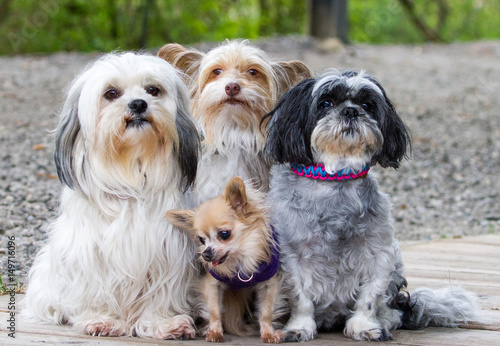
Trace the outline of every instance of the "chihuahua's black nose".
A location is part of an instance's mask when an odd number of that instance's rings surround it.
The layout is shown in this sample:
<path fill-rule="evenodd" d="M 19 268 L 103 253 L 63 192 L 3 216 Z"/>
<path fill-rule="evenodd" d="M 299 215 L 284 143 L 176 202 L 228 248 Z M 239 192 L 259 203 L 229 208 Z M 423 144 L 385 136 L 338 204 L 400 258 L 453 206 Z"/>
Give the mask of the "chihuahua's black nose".
<path fill-rule="evenodd" d="M 210 247 L 208 247 L 203 251 L 202 256 L 202 257 L 205 261 L 210 262 L 212 261 L 214 256 L 213 249 Z"/>
<path fill-rule="evenodd" d="M 128 105 L 129 108 L 133 113 L 140 114 L 145 112 L 148 106 L 147 102 L 141 99 L 134 99 L 136 100 L 132 100 Z"/>
<path fill-rule="evenodd" d="M 347 107 L 343 109 L 341 113 L 342 115 L 349 118 L 353 118 L 359 116 L 359 113 L 357 109 L 353 107 Z"/>

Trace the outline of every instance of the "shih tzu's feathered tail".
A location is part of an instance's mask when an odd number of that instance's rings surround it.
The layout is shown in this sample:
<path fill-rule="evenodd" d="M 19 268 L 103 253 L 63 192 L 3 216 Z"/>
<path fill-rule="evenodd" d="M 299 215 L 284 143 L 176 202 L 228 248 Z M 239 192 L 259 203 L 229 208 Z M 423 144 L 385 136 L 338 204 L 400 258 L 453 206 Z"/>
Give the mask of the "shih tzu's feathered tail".
<path fill-rule="evenodd" d="M 479 309 L 477 302 L 477 297 L 474 293 L 458 287 L 447 287 L 434 290 L 424 287 L 416 289 L 407 299 L 400 299 L 400 304 L 396 303 L 398 309 L 402 310 L 402 324 L 401 328 L 414 330 L 425 328 L 429 326 L 444 327 L 456 327 L 462 324 L 466 324 L 471 321 L 478 321 L 479 317 L 477 313 Z"/>

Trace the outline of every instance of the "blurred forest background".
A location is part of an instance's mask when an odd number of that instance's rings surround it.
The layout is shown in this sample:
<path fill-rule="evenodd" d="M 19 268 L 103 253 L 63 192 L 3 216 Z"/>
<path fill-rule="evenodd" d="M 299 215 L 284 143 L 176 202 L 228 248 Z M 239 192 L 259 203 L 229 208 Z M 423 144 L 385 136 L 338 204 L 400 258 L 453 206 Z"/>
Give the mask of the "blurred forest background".
<path fill-rule="evenodd" d="M 227 38 L 246 38 L 253 39 L 275 35 L 297 34 L 308 35 L 308 0 L 290 0 L 63 0 L 0 0 L 0 54 L 6 55 L 39 52 L 70 51 L 103 51 L 137 49 L 142 48 L 155 49 L 167 42 L 177 42 L 185 44 L 203 41 L 217 41 Z M 348 40 L 352 42 L 381 43 L 421 43 L 426 41 L 445 42 L 500 38 L 500 0 L 348 0 L 349 31 Z"/>

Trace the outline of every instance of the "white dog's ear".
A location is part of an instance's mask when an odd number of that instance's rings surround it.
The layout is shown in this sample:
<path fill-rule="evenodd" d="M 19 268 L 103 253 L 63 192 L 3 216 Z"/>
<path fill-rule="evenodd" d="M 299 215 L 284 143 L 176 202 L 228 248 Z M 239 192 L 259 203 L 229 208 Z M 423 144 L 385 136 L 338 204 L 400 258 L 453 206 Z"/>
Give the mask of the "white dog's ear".
<path fill-rule="evenodd" d="M 80 93 L 80 89 L 70 93 L 64 105 L 60 120 L 58 126 L 55 131 L 56 137 L 54 158 L 58 176 L 62 183 L 73 189 L 75 188 L 75 176 L 72 163 L 73 163 L 73 148 L 78 135 L 80 131 L 80 124 L 78 116 L 78 105 Z"/>
<path fill-rule="evenodd" d="M 194 227 L 194 220 L 195 212 L 192 210 L 171 210 L 166 213 L 166 217 L 173 225 L 181 228 L 185 230 L 192 231 Z"/>
<path fill-rule="evenodd" d="M 179 146 L 174 148 L 177 152 L 177 158 L 181 172 L 184 189 L 186 190 L 194 183 L 196 176 L 199 157 L 201 148 L 200 141 L 200 137 L 198 131 L 191 115 L 188 109 L 190 102 L 186 86 L 183 84 L 179 84 L 177 89 L 178 93 L 177 102 L 177 112 L 175 122 L 179 139 Z"/>

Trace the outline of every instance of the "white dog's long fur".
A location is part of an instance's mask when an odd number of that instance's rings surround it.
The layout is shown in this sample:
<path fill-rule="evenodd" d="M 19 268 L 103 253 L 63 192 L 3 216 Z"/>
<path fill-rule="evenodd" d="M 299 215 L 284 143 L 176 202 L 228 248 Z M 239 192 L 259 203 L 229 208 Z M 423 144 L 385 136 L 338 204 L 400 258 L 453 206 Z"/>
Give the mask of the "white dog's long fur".
<path fill-rule="evenodd" d="M 93 64 L 75 79 L 69 91 L 56 132 L 56 164 L 59 175 L 64 184 L 58 218 L 51 224 L 48 244 L 40 251 L 31 270 L 23 315 L 27 320 L 57 324 L 70 323 L 86 334 L 115 336 L 126 335 L 164 339 L 194 337 L 193 321 L 190 316 L 190 294 L 197 273 L 193 262 L 196 250 L 186 235 L 173 227 L 163 216 L 167 209 L 187 207 L 186 195 L 182 193 L 192 182 L 195 176 L 199 142 L 195 126 L 190 117 L 188 91 L 174 68 L 160 58 L 146 55 L 126 53 L 106 55 Z M 147 102 L 147 109 L 142 116 L 148 119 L 136 126 L 127 122 L 137 116 L 130 112 L 130 101 L 138 99 Z M 109 100 L 102 96 L 112 89 L 118 93 L 116 99 Z"/>

